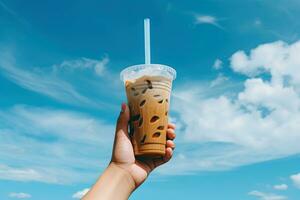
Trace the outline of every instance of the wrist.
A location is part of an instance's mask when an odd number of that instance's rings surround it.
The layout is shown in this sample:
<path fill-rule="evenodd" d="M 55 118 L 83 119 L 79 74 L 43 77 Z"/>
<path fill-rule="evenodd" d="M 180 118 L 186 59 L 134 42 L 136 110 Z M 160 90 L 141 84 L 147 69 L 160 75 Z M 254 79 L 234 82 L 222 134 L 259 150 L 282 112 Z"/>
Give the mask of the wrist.
<path fill-rule="evenodd" d="M 116 200 L 114 199 L 123 200 L 128 200 L 128 199 L 131 194 L 135 189 L 135 183 L 134 181 L 128 172 L 120 167 L 113 163 L 110 163 L 104 172 L 90 190 L 83 198 L 83 200 L 93 200 L 97 199 L 108 200 Z"/>
<path fill-rule="evenodd" d="M 108 165 L 107 169 L 112 171 L 120 178 L 118 178 L 119 180 L 127 185 L 130 191 L 131 192 L 132 192 L 137 188 L 136 183 L 133 177 L 129 171 L 123 167 L 118 164 L 114 162 L 112 162 Z"/>

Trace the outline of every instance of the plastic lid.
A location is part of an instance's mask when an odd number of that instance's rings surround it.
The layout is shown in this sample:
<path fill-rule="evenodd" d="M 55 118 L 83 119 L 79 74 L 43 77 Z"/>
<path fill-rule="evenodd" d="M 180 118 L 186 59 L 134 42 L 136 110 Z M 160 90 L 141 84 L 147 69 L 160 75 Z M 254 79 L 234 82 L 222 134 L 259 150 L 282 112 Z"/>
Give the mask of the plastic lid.
<path fill-rule="evenodd" d="M 141 77 L 146 75 L 149 76 L 162 76 L 170 79 L 173 80 L 176 78 L 176 70 L 166 65 L 156 64 L 139 64 L 141 65 L 136 65 L 128 67 L 121 71 L 120 76 L 121 80 L 125 82 L 127 80 L 133 80 Z"/>

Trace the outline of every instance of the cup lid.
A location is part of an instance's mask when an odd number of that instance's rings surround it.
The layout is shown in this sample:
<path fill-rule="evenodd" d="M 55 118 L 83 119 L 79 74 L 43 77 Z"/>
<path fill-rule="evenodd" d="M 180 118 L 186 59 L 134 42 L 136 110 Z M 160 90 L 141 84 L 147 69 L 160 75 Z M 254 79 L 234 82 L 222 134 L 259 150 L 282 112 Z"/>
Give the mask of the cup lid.
<path fill-rule="evenodd" d="M 170 79 L 173 80 L 176 78 L 176 70 L 166 65 L 158 64 L 138 64 L 140 65 L 136 65 L 130 66 L 121 71 L 120 76 L 121 80 L 124 81 L 129 80 L 133 80 L 141 77 L 146 75 L 151 76 L 162 76 Z"/>

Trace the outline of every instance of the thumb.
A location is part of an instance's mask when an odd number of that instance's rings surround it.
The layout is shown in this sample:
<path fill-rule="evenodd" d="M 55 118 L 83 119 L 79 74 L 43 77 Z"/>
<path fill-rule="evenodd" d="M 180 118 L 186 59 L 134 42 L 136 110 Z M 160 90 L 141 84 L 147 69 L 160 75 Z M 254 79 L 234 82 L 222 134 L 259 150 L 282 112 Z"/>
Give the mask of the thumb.
<path fill-rule="evenodd" d="M 128 125 L 130 117 L 130 114 L 129 109 L 127 105 L 128 104 L 122 103 L 121 107 L 121 111 L 117 121 L 116 130 L 116 132 L 122 131 L 123 132 L 128 136 Z"/>

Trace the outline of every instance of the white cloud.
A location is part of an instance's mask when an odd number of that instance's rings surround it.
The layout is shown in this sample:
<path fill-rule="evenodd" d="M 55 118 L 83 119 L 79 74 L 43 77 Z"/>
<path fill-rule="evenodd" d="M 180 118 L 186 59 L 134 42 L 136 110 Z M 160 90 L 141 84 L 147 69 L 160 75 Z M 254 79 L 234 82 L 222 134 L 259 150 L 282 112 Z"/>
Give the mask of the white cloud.
<path fill-rule="evenodd" d="M 273 194 L 264 193 L 259 191 L 252 191 L 248 193 L 249 195 L 258 197 L 261 200 L 287 200 L 288 198 L 284 196 Z"/>
<path fill-rule="evenodd" d="M 223 63 L 222 60 L 218 59 L 217 58 L 214 62 L 213 67 L 215 70 L 218 70 L 222 68 L 223 67 Z"/>
<path fill-rule="evenodd" d="M 239 98 L 240 102 L 248 105 L 261 106 L 271 110 L 277 109 L 274 111 L 288 111 L 291 115 L 295 111 L 297 112 L 300 104 L 300 100 L 297 93 L 293 87 L 285 87 L 282 85 L 277 84 L 273 85 L 271 82 L 264 81 L 260 78 L 252 78 L 254 79 L 249 79 L 245 81 L 245 90 L 239 94 L 238 98 Z"/>
<path fill-rule="evenodd" d="M 212 24 L 216 22 L 217 21 L 215 17 L 213 16 L 205 15 L 201 15 L 203 16 L 197 16 L 197 18 L 196 18 L 198 23 L 207 23 Z"/>
<path fill-rule="evenodd" d="M 41 181 L 43 177 L 43 175 L 36 171 L 37 170 L 23 168 L 23 169 L 18 168 L 14 168 L 4 165 L 1 164 L 0 167 L 0 176 L 2 180 L 7 180 L 24 181 L 33 180 L 37 181 Z"/>
<path fill-rule="evenodd" d="M 57 71 L 61 70 L 61 68 L 68 70 L 83 69 L 92 69 L 97 75 L 102 76 L 103 76 L 107 67 L 108 62 L 109 64 L 109 59 L 106 55 L 102 60 L 96 60 L 88 58 L 83 57 L 78 59 L 72 60 L 67 60 L 63 61 L 60 65 L 54 65 L 53 68 L 56 72 Z"/>
<path fill-rule="evenodd" d="M 300 60 L 298 54 L 300 50 L 300 41 L 294 43 L 290 45 L 281 41 L 271 43 L 263 44 L 254 49 L 250 52 L 249 56 L 243 51 L 239 51 L 234 54 L 231 58 L 231 65 L 233 70 L 239 73 L 244 74 L 248 76 L 259 75 L 264 72 L 270 73 L 272 77 L 272 83 L 277 84 L 275 83 L 282 84 L 289 77 L 289 84 L 293 84 L 296 86 L 300 84 L 300 75 L 299 70 Z"/>
<path fill-rule="evenodd" d="M 86 58 L 82 58 L 63 62 L 59 65 L 54 65 L 50 67 L 21 68 L 17 66 L 16 60 L 10 51 L 3 48 L 0 48 L 4 52 L 0 57 L 0 73 L 4 74 L 9 80 L 24 88 L 44 95 L 65 103 L 86 107 L 107 108 L 114 109 L 114 105 L 111 104 L 111 101 L 105 101 L 100 98 L 102 93 L 109 91 L 113 91 L 111 96 L 117 96 L 113 93 L 117 93 L 117 89 L 114 75 L 109 73 L 105 73 L 107 64 L 109 61 L 108 57 L 105 57 L 101 60 L 95 60 Z M 92 74 L 84 71 L 72 73 L 75 70 L 82 70 L 85 69 L 92 70 Z M 110 84 L 106 84 L 106 82 L 110 82 Z M 85 87 L 89 87 L 88 91 Z M 99 75 L 102 78 L 99 80 Z M 84 87 L 82 84 L 84 82 Z"/>
<path fill-rule="evenodd" d="M 167 174 L 178 174 L 193 173 L 197 171 L 223 170 L 230 169 L 244 165 L 286 157 L 300 153 L 299 139 L 300 117 L 300 92 L 298 84 L 298 77 L 300 73 L 300 68 L 296 68 L 293 64 L 300 63 L 300 57 L 295 55 L 294 49 L 298 48 L 299 42 L 289 45 L 278 42 L 258 46 L 252 50 L 249 57 L 242 51 L 233 55 L 231 64 L 233 69 L 248 76 L 244 82 L 244 87 L 236 91 L 231 88 L 227 91 L 216 92 L 217 88 L 207 87 L 202 83 L 191 82 L 174 90 L 173 105 L 172 109 L 177 113 L 176 118 L 183 126 L 178 132 L 178 141 L 180 141 L 182 151 L 172 160 L 170 165 L 161 168 L 159 172 Z M 261 71 L 268 73 L 270 78 L 266 78 L 265 74 L 261 76 Z M 268 50 L 261 50 L 262 46 L 267 47 Z M 287 80 L 283 77 L 287 75 L 291 77 Z M 219 85 L 225 88 L 226 82 Z M 255 78 L 251 78 L 253 74 L 257 74 Z"/>
<path fill-rule="evenodd" d="M 288 185 L 284 184 L 279 184 L 281 185 L 275 185 L 272 187 L 276 190 L 287 190 L 288 189 Z"/>
<path fill-rule="evenodd" d="M 254 25 L 259 26 L 263 25 L 262 24 L 262 21 L 260 19 L 256 19 L 254 22 Z"/>
<path fill-rule="evenodd" d="M 223 84 L 227 81 L 229 80 L 229 78 L 220 73 L 219 73 L 217 77 L 217 78 L 212 81 L 211 80 L 210 86 L 213 87 Z"/>
<path fill-rule="evenodd" d="M 290 177 L 296 187 L 300 189 L 300 173 L 292 175 Z"/>
<path fill-rule="evenodd" d="M 106 138 L 100 138 L 99 135 L 100 134 L 99 130 L 107 131 L 111 131 L 112 127 L 107 125 L 103 122 L 90 116 L 80 113 L 70 111 L 60 110 L 56 110 L 48 108 L 31 107 L 29 106 L 18 105 L 7 111 L 0 112 L 0 117 L 3 122 L 7 122 L 8 126 L 13 126 L 17 128 L 23 129 L 23 133 L 26 133 L 37 136 L 40 136 L 42 131 L 49 137 L 60 137 L 60 139 L 79 141 L 84 142 L 98 144 Z M 28 126 L 29 123 L 32 126 Z"/>
<path fill-rule="evenodd" d="M 93 179 L 98 174 L 98 169 L 105 166 L 109 160 L 114 133 L 114 125 L 111 125 L 106 122 L 85 114 L 63 110 L 56 110 L 48 108 L 41 108 L 25 106 L 15 106 L 13 109 L 0 110 L 0 164 L 0 179 L 22 181 L 35 181 L 60 184 L 83 182 Z"/>
<path fill-rule="evenodd" d="M 10 193 L 9 196 L 11 198 L 23 199 L 27 199 L 32 197 L 30 194 L 21 192 L 22 193 L 18 193 L 12 192 L 14 193 Z"/>
<path fill-rule="evenodd" d="M 87 189 L 84 189 L 80 191 L 78 191 L 72 195 L 72 198 L 77 199 L 81 199 L 89 190 L 89 188 L 85 188 Z"/>
<path fill-rule="evenodd" d="M 100 76 L 102 76 L 104 73 L 104 69 L 105 71 L 106 65 L 107 65 L 109 61 L 108 57 L 105 57 L 103 60 L 99 61 L 98 62 L 95 66 L 94 70 L 96 71 L 94 72 Z"/>
<path fill-rule="evenodd" d="M 210 15 L 195 15 L 195 23 L 198 24 L 209 24 L 221 29 L 223 29 L 223 27 L 218 23 L 218 19 L 214 16 Z"/>
<path fill-rule="evenodd" d="M 78 101 L 87 104 L 91 103 L 87 98 L 81 95 L 75 90 L 73 86 L 64 81 L 58 79 L 54 77 L 49 77 L 49 74 L 40 74 L 36 71 L 37 72 L 31 72 L 18 68 L 14 67 L 12 59 L 6 59 L 2 57 L 0 63 L 0 67 L 4 73 L 10 80 L 27 89 L 46 95 L 63 102 L 74 102 Z"/>

